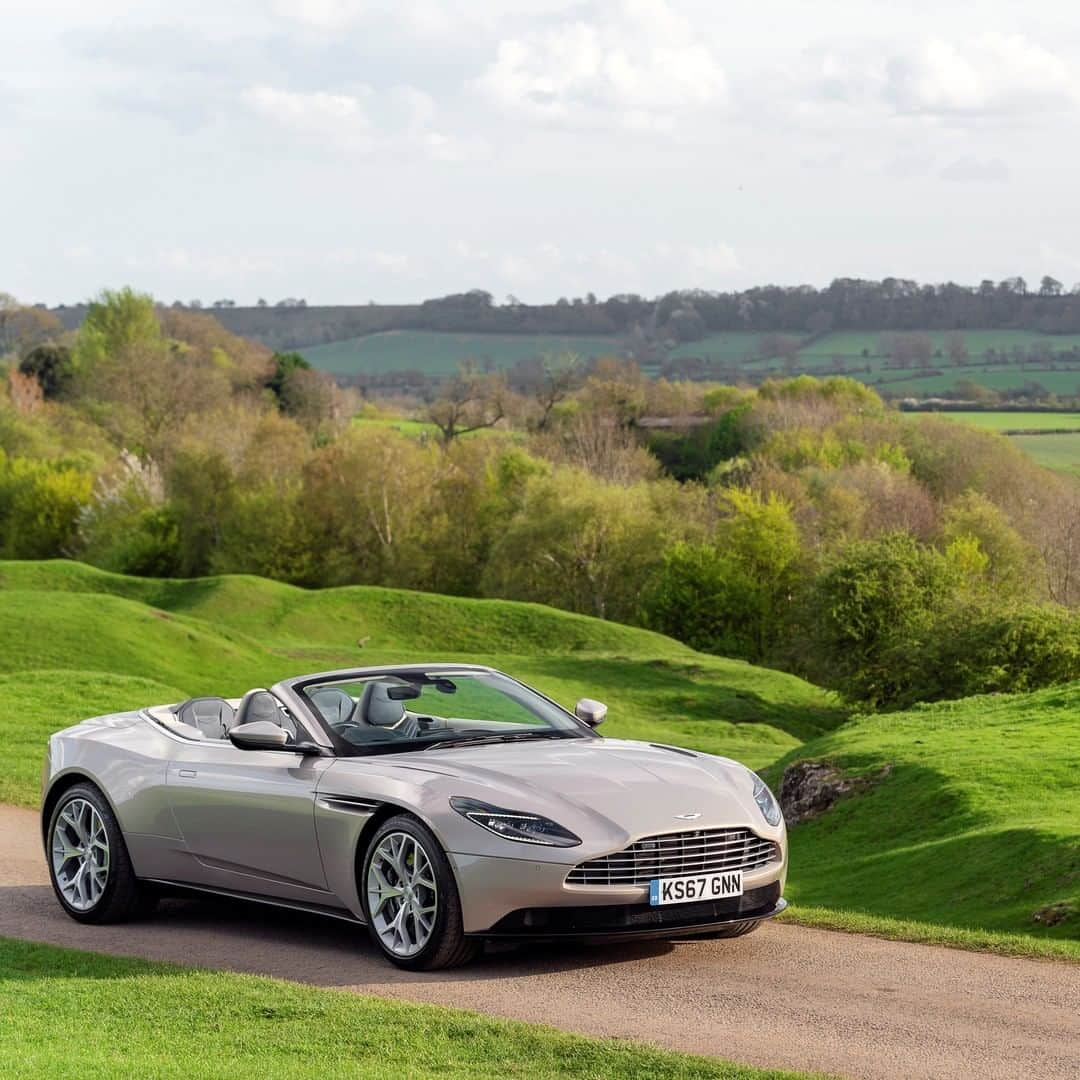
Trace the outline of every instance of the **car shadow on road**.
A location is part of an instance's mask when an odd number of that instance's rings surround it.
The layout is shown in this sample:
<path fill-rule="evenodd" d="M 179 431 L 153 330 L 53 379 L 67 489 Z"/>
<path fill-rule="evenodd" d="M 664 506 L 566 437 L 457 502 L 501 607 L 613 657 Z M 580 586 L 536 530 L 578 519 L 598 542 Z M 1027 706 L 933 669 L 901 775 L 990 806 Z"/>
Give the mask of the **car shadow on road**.
<path fill-rule="evenodd" d="M 433 982 L 519 979 L 645 960 L 670 953 L 674 946 L 668 941 L 629 942 L 593 947 L 577 943 L 537 943 L 488 945 L 483 955 L 465 967 L 437 972 L 407 972 L 386 962 L 361 925 L 331 918 L 226 898 L 177 896 L 164 898 L 153 915 L 130 923 L 105 926 L 82 925 L 67 917 L 60 909 L 49 886 L 0 887 L 0 934 L 59 946 L 206 967 L 264 974 L 323 986 L 379 989 Z"/>

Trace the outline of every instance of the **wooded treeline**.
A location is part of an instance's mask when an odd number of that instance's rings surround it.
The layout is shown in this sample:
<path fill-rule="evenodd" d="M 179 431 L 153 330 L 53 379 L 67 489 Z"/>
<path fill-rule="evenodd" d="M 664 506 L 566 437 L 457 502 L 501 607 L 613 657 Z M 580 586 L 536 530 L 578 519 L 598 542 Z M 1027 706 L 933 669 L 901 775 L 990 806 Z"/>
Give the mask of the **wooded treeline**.
<path fill-rule="evenodd" d="M 602 300 L 591 294 L 533 306 L 511 296 L 498 303 L 491 293 L 477 289 L 407 305 L 316 306 L 292 299 L 243 308 L 226 299 L 206 304 L 228 330 L 278 349 L 290 349 L 394 329 L 534 334 L 627 334 L 636 329 L 648 334 L 663 332 L 674 341 L 693 341 L 713 332 L 744 330 L 815 335 L 832 330 L 899 330 L 1024 329 L 1050 333 L 1080 333 L 1080 285 L 1069 289 L 1048 275 L 1032 285 L 1019 277 L 967 286 L 954 283 L 922 284 L 908 279 L 888 278 L 879 281 L 840 277 L 826 287 L 768 285 L 735 292 L 675 291 L 653 298 L 621 293 Z M 86 315 L 84 304 L 54 309 L 67 329 L 75 329 Z M 173 305 L 193 307 L 191 301 Z"/>
<path fill-rule="evenodd" d="M 581 370 L 571 361 L 537 366 L 532 381 L 513 390 L 503 374 L 465 370 L 443 383 L 434 401 L 398 409 L 366 403 L 291 356 L 233 336 L 209 315 L 155 306 L 150 298 L 126 291 L 101 296 L 71 343 L 37 339 L 48 329 L 26 315 L 26 346 L 9 354 L 0 371 L 0 558 L 72 557 L 119 572 L 163 577 L 248 572 L 307 586 L 371 584 L 533 601 L 661 630 L 696 648 L 797 671 L 865 707 L 888 707 L 979 692 L 1029 689 L 1080 677 L 1080 489 L 1074 480 L 1042 470 L 1006 440 L 942 417 L 901 415 L 865 386 L 847 378 L 770 380 L 753 389 L 645 378 L 635 364 L 607 361 Z M 694 425 L 657 430 L 640 426 L 650 416 L 695 416 Z"/>

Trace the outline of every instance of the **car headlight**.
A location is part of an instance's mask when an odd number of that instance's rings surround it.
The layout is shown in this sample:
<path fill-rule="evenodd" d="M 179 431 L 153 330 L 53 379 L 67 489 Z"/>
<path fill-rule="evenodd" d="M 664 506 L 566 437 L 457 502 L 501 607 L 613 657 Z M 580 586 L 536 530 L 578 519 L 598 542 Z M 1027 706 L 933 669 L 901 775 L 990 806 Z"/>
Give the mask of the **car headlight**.
<path fill-rule="evenodd" d="M 508 840 L 545 846 L 568 847 L 580 845 L 582 841 L 579 837 L 552 820 L 532 813 L 509 810 L 464 797 L 452 797 L 449 802 L 456 811 L 490 832 Z"/>
<path fill-rule="evenodd" d="M 753 797 L 767 823 L 774 827 L 779 825 L 782 820 L 782 813 L 780 805 L 769 788 L 760 777 L 752 773 L 754 781 Z"/>

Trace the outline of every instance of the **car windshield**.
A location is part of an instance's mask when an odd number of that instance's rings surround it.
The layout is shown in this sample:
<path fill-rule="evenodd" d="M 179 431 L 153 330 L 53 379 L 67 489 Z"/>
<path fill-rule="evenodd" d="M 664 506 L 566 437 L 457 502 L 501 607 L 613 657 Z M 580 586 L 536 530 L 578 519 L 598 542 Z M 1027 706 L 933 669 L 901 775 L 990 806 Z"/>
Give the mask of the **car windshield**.
<path fill-rule="evenodd" d="M 304 685 L 301 692 L 337 738 L 339 754 L 369 754 L 422 749 L 442 749 L 484 743 L 591 737 L 592 733 L 573 717 L 539 694 L 505 675 L 492 672 L 440 672 L 420 673 L 412 671 Z"/>

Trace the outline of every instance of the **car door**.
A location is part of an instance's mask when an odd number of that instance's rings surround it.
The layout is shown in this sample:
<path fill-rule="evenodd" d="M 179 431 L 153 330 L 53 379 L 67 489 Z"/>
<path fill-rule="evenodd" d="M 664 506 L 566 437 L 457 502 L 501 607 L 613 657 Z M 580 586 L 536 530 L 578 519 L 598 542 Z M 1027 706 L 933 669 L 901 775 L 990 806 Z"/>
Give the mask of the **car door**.
<path fill-rule="evenodd" d="M 187 881 L 194 884 L 316 903 L 325 902 L 327 884 L 316 840 L 314 802 L 318 779 L 333 759 L 287 751 L 241 750 L 226 740 L 177 743 L 167 771 L 166 793 L 191 862 Z"/>

